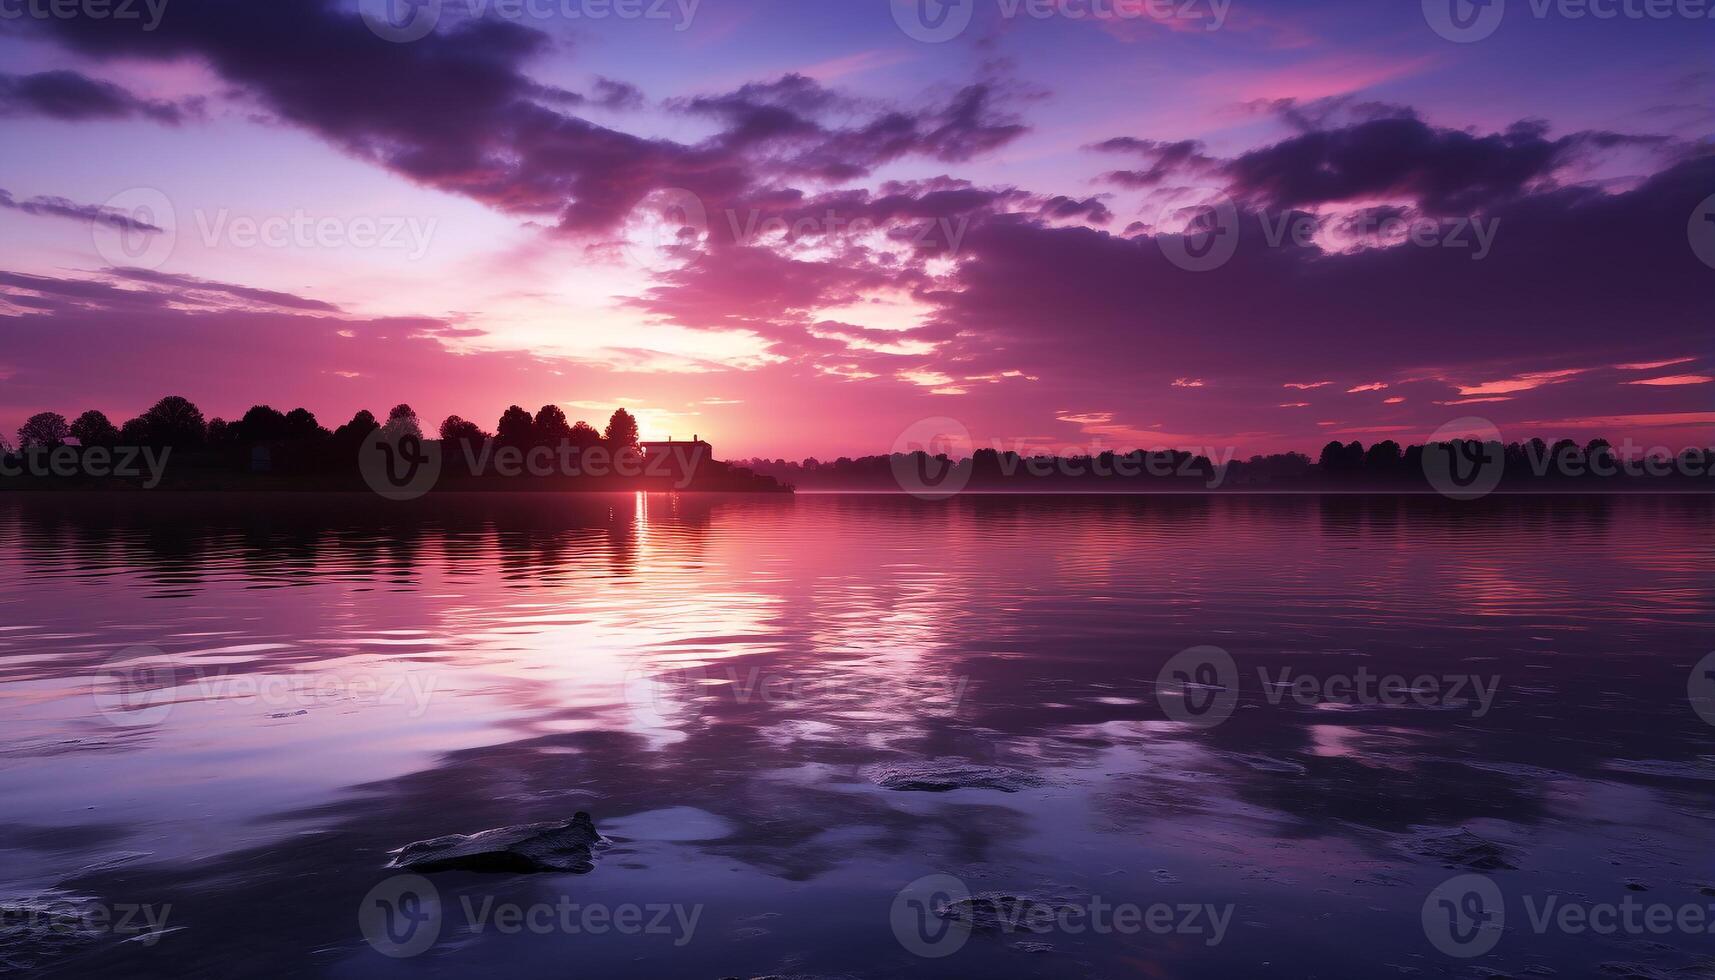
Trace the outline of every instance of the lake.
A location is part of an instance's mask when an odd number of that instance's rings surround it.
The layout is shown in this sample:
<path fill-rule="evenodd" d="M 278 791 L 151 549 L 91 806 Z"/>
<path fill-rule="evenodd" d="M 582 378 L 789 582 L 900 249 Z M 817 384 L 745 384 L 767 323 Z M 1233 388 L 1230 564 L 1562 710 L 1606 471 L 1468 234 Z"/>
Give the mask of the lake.
<path fill-rule="evenodd" d="M 677 496 L 440 495 L 405 504 L 358 496 L 38 495 L 0 498 L 0 963 L 53 976 L 554 977 L 1063 977 L 1694 976 L 1715 950 L 1700 914 L 1715 918 L 1715 777 L 1715 639 L 1715 501 L 1702 497 L 1134 497 Z M 588 874 L 389 870 L 391 852 L 417 840 L 569 819 L 584 810 L 605 837 Z"/>

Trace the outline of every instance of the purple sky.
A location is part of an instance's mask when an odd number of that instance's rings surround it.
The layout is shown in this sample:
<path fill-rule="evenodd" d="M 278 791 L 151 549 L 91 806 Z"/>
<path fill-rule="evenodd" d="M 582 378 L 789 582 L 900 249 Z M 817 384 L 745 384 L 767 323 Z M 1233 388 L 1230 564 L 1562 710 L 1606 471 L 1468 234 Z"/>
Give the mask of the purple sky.
<path fill-rule="evenodd" d="M 1545 3 L 1402 2 L 899 0 L 424 0 L 438 20 L 366 24 L 358 0 L 137 0 L 134 18 L 0 16 L 0 432 L 36 411 L 102 409 L 119 421 L 176 392 L 229 419 L 255 403 L 310 407 L 328 425 L 405 400 L 432 422 L 455 412 L 490 427 L 506 404 L 555 404 L 597 423 L 621 403 L 641 416 L 646 437 L 703 435 L 725 456 L 828 456 L 886 451 L 921 419 L 951 418 L 979 444 L 1016 448 L 1234 447 L 1241 452 L 1318 448 L 1330 439 L 1419 441 L 1455 419 L 1484 417 L 1510 438 L 1603 436 L 1677 448 L 1715 443 L 1715 221 L 1713 21 L 1691 1 L 1665 6 Z M 1448 11 L 1477 17 L 1465 40 L 1450 39 Z"/>

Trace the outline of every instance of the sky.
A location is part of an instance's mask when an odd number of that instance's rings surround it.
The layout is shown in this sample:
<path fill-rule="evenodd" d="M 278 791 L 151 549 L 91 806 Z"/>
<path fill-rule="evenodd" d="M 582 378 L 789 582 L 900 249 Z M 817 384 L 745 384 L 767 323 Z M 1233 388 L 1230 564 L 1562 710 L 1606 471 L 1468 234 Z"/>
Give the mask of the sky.
<path fill-rule="evenodd" d="M 168 393 L 229 419 L 256 403 L 312 409 L 327 427 L 405 401 L 432 424 L 454 413 L 491 429 L 505 406 L 555 404 L 598 425 L 619 405 L 638 414 L 645 438 L 702 436 L 725 458 L 864 455 L 911 447 L 912 432 L 960 433 L 972 446 L 1059 451 L 1172 447 L 1315 453 L 1329 439 L 1414 442 L 1482 421 L 1509 439 L 1603 437 L 1674 449 L 1715 444 L 1715 153 L 1714 3 L 1556 0 L 1398 2 L 1278 0 L 366 0 L 0 0 L 0 432 L 43 410 L 131 418 Z"/>

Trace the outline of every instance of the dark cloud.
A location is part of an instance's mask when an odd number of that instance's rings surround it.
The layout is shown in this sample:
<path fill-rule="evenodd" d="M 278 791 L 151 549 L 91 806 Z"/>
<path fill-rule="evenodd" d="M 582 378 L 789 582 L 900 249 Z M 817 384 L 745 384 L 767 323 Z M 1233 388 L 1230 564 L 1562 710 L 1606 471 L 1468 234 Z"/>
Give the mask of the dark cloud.
<path fill-rule="evenodd" d="M 801 75 L 790 74 L 772 82 L 748 84 L 731 93 L 680 100 L 672 104 L 683 111 L 718 118 L 729 127 L 713 142 L 729 151 L 753 150 L 756 163 L 782 176 L 838 181 L 862 177 L 882 165 L 911 154 L 947 162 L 962 162 L 1005 145 L 1027 131 L 1024 125 L 997 107 L 998 94 L 991 84 L 966 85 L 944 103 L 910 112 L 884 109 L 868 112 L 854 100 L 842 96 Z M 823 118 L 830 115 L 868 117 L 847 125 L 828 124 Z"/>
<path fill-rule="evenodd" d="M 1106 173 L 1101 179 L 1122 187 L 1133 188 L 1154 188 L 1169 179 L 1188 179 L 1216 171 L 1221 162 L 1207 155 L 1201 142 L 1193 140 L 1171 142 L 1125 137 L 1117 137 L 1094 145 L 1091 149 L 1103 152 L 1134 154 L 1140 156 L 1148 165 L 1147 169 L 1119 170 Z"/>
<path fill-rule="evenodd" d="M 111 269 L 100 279 L 68 279 L 0 271 L 0 301 L 35 309 L 64 312 L 97 309 L 110 312 L 126 310 L 163 310 L 173 307 L 191 307 L 210 312 L 270 307 L 309 313 L 339 313 L 339 306 L 287 293 L 141 269 Z"/>
<path fill-rule="evenodd" d="M 689 102 L 687 109 L 719 117 L 727 127 L 702 145 L 647 139 L 606 128 L 556 109 L 591 102 L 616 109 L 637 103 L 641 94 L 621 81 L 598 80 L 593 98 L 541 85 L 528 78 L 523 67 L 551 44 L 547 35 L 511 22 L 471 20 L 406 45 L 377 38 L 360 20 L 354 6 L 330 0 L 288 0 L 259 4 L 204 0 L 175 0 L 172 13 L 153 33 L 90 18 L 45 22 L 64 44 L 94 57 L 199 58 L 282 120 L 310 129 L 352 154 L 414 179 L 512 213 L 556 217 L 561 228 L 582 233 L 610 229 L 654 190 L 683 187 L 712 202 L 727 201 L 788 176 L 835 180 L 858 176 L 909 153 L 955 162 L 1003 145 L 1025 129 L 997 109 L 994 90 L 984 85 L 967 86 L 944 104 L 907 112 L 879 110 L 847 126 L 822 122 L 816 117 L 845 100 L 799 75 Z"/>
<path fill-rule="evenodd" d="M 197 100 L 176 103 L 144 99 L 113 83 L 90 78 L 75 71 L 55 70 L 26 75 L 0 73 L 0 116 L 36 116 L 67 121 L 106 120 L 142 117 L 165 124 L 175 125 L 201 112 L 201 102 Z"/>
<path fill-rule="evenodd" d="M 1291 208 L 1390 197 L 1408 199 L 1427 213 L 1441 215 L 1474 213 L 1552 183 L 1559 170 L 1581 159 L 1589 149 L 1662 142 L 1662 137 L 1584 132 L 1550 140 L 1544 123 L 1533 121 L 1518 122 L 1504 132 L 1485 135 L 1434 127 L 1412 116 L 1393 116 L 1332 130 L 1313 130 L 1263 148 L 1244 153 L 1224 166 L 1230 193 L 1264 207 Z"/>
<path fill-rule="evenodd" d="M 123 230 L 150 233 L 159 233 L 164 230 L 125 212 L 99 205 L 80 204 L 58 196 L 38 196 L 18 202 L 8 190 L 0 189 L 0 207 L 33 215 L 65 218 L 78 221 L 99 223 Z"/>

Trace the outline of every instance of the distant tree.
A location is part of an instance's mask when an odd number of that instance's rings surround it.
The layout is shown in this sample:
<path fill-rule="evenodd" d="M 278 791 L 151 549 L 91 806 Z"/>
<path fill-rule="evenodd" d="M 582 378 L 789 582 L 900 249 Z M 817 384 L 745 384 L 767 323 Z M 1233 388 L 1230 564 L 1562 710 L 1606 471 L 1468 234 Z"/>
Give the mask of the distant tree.
<path fill-rule="evenodd" d="M 1372 474 L 1385 474 L 1393 472 L 1400 463 L 1402 450 L 1398 443 L 1392 440 L 1385 440 L 1371 446 L 1364 456 L 1364 469 Z"/>
<path fill-rule="evenodd" d="M 639 429 L 635 419 L 626 409 L 620 408 L 615 411 L 608 422 L 604 435 L 606 443 L 613 449 L 635 446 L 639 443 Z"/>
<path fill-rule="evenodd" d="M 315 415 L 307 409 L 299 407 L 288 412 L 285 417 L 285 428 L 286 438 L 296 441 L 311 441 L 325 438 L 329 433 L 321 427 Z"/>
<path fill-rule="evenodd" d="M 241 441 L 251 444 L 271 443 L 285 440 L 287 436 L 287 424 L 285 415 L 272 407 L 265 405 L 256 405 L 247 411 L 237 424 L 237 435 Z"/>
<path fill-rule="evenodd" d="M 350 421 L 334 431 L 334 440 L 344 450 L 354 450 L 364 442 L 370 435 L 381 427 L 372 413 L 367 410 L 359 410 Z"/>
<path fill-rule="evenodd" d="M 88 410 L 70 424 L 70 434 L 84 446 L 110 447 L 118 444 L 120 432 L 103 413 L 97 410 Z"/>
<path fill-rule="evenodd" d="M 383 427 L 384 438 L 390 441 L 396 441 L 408 436 L 421 439 L 422 431 L 416 415 L 409 405 L 401 403 L 390 411 L 388 420 Z"/>
<path fill-rule="evenodd" d="M 600 432 L 586 422 L 580 420 L 572 426 L 569 435 L 570 440 L 575 447 L 586 448 L 600 444 L 602 438 Z"/>
<path fill-rule="evenodd" d="M 497 437 L 500 442 L 512 446 L 527 446 L 532 440 L 534 429 L 534 420 L 530 413 L 519 406 L 513 405 L 508 407 L 499 420 L 497 427 Z"/>
<path fill-rule="evenodd" d="M 20 448 L 26 449 L 35 447 L 52 448 L 62 445 L 72 435 L 71 430 L 63 416 L 52 412 L 43 412 L 29 418 L 17 432 Z"/>
<path fill-rule="evenodd" d="M 209 421 L 206 432 L 207 443 L 211 446 L 225 446 L 237 440 L 236 426 L 221 418 L 217 417 Z"/>
<path fill-rule="evenodd" d="M 4 437 L 3 435 L 0 435 L 0 456 L 10 455 L 13 451 L 11 446 Z"/>
<path fill-rule="evenodd" d="M 556 405 L 550 404 L 542 407 L 537 413 L 533 421 L 533 431 L 534 441 L 543 445 L 556 446 L 570 438 L 572 430 L 564 411 Z"/>
<path fill-rule="evenodd" d="M 206 424 L 202 412 L 190 400 L 174 395 L 162 399 L 141 416 L 146 444 L 155 446 L 192 447 L 202 444 L 206 437 Z"/>
<path fill-rule="evenodd" d="M 463 444 L 469 446 L 475 446 L 486 440 L 488 436 L 477 424 L 467 421 L 456 415 L 452 415 L 442 422 L 439 431 L 440 440 L 449 445 Z"/>

